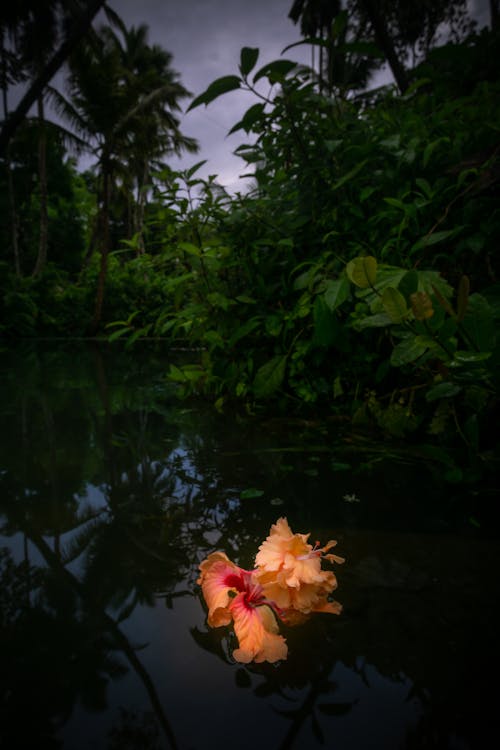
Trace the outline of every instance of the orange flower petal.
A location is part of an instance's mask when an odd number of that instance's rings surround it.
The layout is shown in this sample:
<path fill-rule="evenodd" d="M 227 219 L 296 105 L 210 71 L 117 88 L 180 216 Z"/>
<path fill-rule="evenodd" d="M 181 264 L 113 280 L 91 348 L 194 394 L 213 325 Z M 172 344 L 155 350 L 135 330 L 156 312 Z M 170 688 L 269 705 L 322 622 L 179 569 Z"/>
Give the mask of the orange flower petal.
<path fill-rule="evenodd" d="M 273 663 L 287 658 L 288 649 L 284 638 L 277 634 L 278 628 L 275 618 L 270 608 L 266 605 L 257 607 L 248 606 L 245 593 L 239 593 L 230 604 L 230 609 L 233 616 L 235 633 L 239 643 L 239 648 L 234 650 L 233 655 L 236 661 L 243 663 L 267 661 Z"/>
<path fill-rule="evenodd" d="M 229 591 L 238 591 L 243 589 L 242 575 L 244 571 L 230 561 L 226 554 L 222 552 L 213 552 L 199 565 L 201 574 L 197 582 L 202 588 L 203 595 L 208 607 L 208 625 L 215 627 L 229 624 L 232 618 L 228 608 L 231 601 Z"/>

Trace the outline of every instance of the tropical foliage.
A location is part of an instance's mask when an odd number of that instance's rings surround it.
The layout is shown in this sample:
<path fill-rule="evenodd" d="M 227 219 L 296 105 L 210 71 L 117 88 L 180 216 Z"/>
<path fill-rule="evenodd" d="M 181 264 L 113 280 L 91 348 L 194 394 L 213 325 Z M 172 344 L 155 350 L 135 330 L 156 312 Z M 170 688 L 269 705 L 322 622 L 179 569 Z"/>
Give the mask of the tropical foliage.
<path fill-rule="evenodd" d="M 333 17 L 305 20 L 306 3 L 294 3 L 296 16 L 314 48 L 333 50 L 346 65 L 315 71 L 286 58 L 262 62 L 257 48 L 243 47 L 237 71 L 216 80 L 190 103 L 190 108 L 209 105 L 216 98 L 244 88 L 256 98 L 233 130 L 245 138 L 236 151 L 247 165 L 249 187 L 245 193 L 230 195 L 215 180 L 198 177 L 202 161 L 181 172 L 173 172 L 163 161 L 173 151 L 196 148 L 194 142 L 181 134 L 176 112 L 186 92 L 171 71 L 169 54 L 147 44 L 145 28 L 128 30 L 117 20 L 71 57 L 68 99 L 52 92 L 82 148 L 91 146 L 97 159 L 95 174 L 71 179 L 77 195 L 97 197 L 80 215 L 88 253 L 75 252 L 73 261 L 56 262 L 56 250 L 41 278 L 22 278 L 5 255 L 2 335 L 84 335 L 90 331 L 132 344 L 145 336 L 191 352 L 183 366 L 172 365 L 168 374 L 183 395 L 208 395 L 219 410 L 234 404 L 251 414 L 262 408 L 289 413 L 342 415 L 360 429 L 375 429 L 392 438 L 429 439 L 453 449 L 441 455 L 450 479 L 462 477 L 457 457 L 466 456 L 474 475 L 497 445 L 490 415 L 498 410 L 499 292 L 495 249 L 500 233 L 498 205 L 499 145 L 498 32 L 486 30 L 430 50 L 441 15 L 426 7 L 424 28 L 410 30 L 411 18 L 400 15 L 384 30 L 392 38 L 392 53 L 387 50 L 373 16 L 370 34 L 358 35 L 363 12 L 370 16 L 371 2 L 338 6 Z M 418 66 L 404 69 L 405 86 L 361 90 L 374 63 L 413 44 Z M 448 7 L 463 37 L 467 26 L 461 2 Z"/>

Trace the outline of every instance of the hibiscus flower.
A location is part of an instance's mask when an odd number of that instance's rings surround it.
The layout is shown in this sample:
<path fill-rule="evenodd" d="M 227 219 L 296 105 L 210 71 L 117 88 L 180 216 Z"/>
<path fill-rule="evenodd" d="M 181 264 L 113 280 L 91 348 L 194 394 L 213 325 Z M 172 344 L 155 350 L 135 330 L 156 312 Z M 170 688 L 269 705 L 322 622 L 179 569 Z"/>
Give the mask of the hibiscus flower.
<path fill-rule="evenodd" d="M 339 614 L 343 607 L 337 602 L 329 601 L 328 597 L 337 586 L 337 580 L 334 572 L 322 570 L 321 565 L 322 559 L 331 562 L 343 563 L 344 559 L 328 551 L 337 544 L 333 539 L 321 548 L 318 541 L 314 546 L 308 543 L 309 534 L 293 534 L 286 518 L 282 517 L 271 528 L 269 536 L 260 546 L 255 562 L 258 570 L 258 579 L 267 596 L 273 599 L 280 608 L 287 611 L 289 621 L 297 620 L 294 613 L 326 612 Z"/>
<path fill-rule="evenodd" d="M 331 540 L 322 548 L 318 542 L 313 546 L 308 543 L 309 534 L 293 534 L 285 517 L 280 519 L 271 527 L 270 534 L 260 547 L 256 559 L 256 568 L 250 571 L 241 568 L 232 562 L 225 553 L 220 551 L 210 554 L 200 565 L 200 576 L 197 582 L 201 587 L 208 609 L 208 623 L 212 628 L 232 624 L 240 646 L 233 652 L 234 660 L 244 663 L 269 661 L 274 662 L 286 659 L 288 650 L 285 639 L 278 633 L 277 615 L 289 625 L 295 625 L 305 620 L 311 612 L 324 612 L 338 614 L 343 610 L 340 604 L 328 598 L 338 584 L 334 572 L 322 570 L 321 565 L 322 561 L 342 563 L 344 559 L 328 552 L 337 543 Z"/>
<path fill-rule="evenodd" d="M 208 607 L 208 624 L 215 627 L 234 623 L 234 630 L 239 643 L 239 648 L 233 651 L 233 656 L 236 661 L 243 663 L 268 661 L 273 662 L 287 658 L 287 648 L 285 640 L 278 632 L 278 626 L 274 613 L 280 611 L 275 603 L 266 598 L 263 588 L 258 581 L 254 572 L 245 570 L 237 566 L 222 552 L 213 552 L 200 565 L 201 574 L 198 580 Z"/>

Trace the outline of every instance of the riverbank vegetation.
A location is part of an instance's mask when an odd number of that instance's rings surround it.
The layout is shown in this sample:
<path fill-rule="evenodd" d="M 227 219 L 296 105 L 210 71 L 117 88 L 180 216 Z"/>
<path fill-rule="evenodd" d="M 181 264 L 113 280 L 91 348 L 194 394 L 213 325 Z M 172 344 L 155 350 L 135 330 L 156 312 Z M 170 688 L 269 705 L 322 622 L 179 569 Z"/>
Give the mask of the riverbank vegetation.
<path fill-rule="evenodd" d="M 191 101 L 190 108 L 202 106 L 239 88 L 253 92 L 253 101 L 233 130 L 243 137 L 237 152 L 247 166 L 248 190 L 231 196 L 213 177 L 199 178 L 200 161 L 177 173 L 168 166 L 168 154 L 196 150 L 195 142 L 180 132 L 180 101 L 189 96 L 170 67 L 169 54 L 148 44 L 146 29 L 127 29 L 118 18 L 72 52 L 68 66 L 69 96 L 48 92 L 68 126 L 50 124 L 39 117 L 24 121 L 3 155 L 0 277 L 3 295 L 0 331 L 5 344 L 26 337 L 101 337 L 130 346 L 142 338 L 158 339 L 160 347 L 186 350 L 182 364 L 172 364 L 166 376 L 178 385 L 181 395 L 209 397 L 219 410 L 235 407 L 251 415 L 263 411 L 349 419 L 350 424 L 392 440 L 411 439 L 440 461 L 450 481 L 476 477 L 499 459 L 497 441 L 500 293 L 498 273 L 500 141 L 499 31 L 470 31 L 463 16 L 448 19 L 462 30 L 452 42 L 432 48 L 429 28 L 422 28 L 413 40 L 413 64 L 397 68 L 405 43 L 403 26 L 383 37 L 371 12 L 373 4 L 359 2 L 325 20 L 306 17 L 303 3 L 293 3 L 304 35 L 316 55 L 317 69 L 295 64 L 291 50 L 278 60 L 262 60 L 257 48 L 244 47 L 234 69 Z M 397 84 L 367 90 L 368 74 L 388 59 Z M 69 148 L 92 150 L 97 166 L 79 174 Z M 373 38 L 362 38 L 364 12 L 371 24 Z"/>

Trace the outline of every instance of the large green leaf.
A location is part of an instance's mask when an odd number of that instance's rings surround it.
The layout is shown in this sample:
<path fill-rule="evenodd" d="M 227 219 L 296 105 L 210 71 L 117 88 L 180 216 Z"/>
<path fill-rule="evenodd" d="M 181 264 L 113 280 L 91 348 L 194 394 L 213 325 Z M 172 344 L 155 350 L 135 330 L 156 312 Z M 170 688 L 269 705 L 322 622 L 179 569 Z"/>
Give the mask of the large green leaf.
<path fill-rule="evenodd" d="M 319 346 L 327 348 L 334 342 L 337 331 L 335 325 L 336 321 L 335 316 L 326 304 L 322 297 L 318 296 L 315 300 L 313 311 L 314 323 L 314 331 L 313 342 Z"/>
<path fill-rule="evenodd" d="M 259 368 L 254 379 L 254 392 L 256 397 L 265 399 L 269 397 L 282 385 L 285 375 L 287 355 L 277 355 Z"/>
<path fill-rule="evenodd" d="M 392 365 L 398 367 L 413 362 L 424 354 L 429 347 L 429 342 L 425 337 L 417 336 L 412 336 L 402 340 L 393 350 L 390 360 Z"/>
<path fill-rule="evenodd" d="M 241 84 L 240 76 L 230 75 L 219 78 L 212 82 L 204 92 L 193 100 L 187 110 L 188 112 L 198 106 L 202 104 L 206 105 L 217 98 L 221 95 L 230 91 L 240 88 Z"/>
<path fill-rule="evenodd" d="M 242 47 L 240 55 L 240 64 L 239 68 L 242 76 L 247 76 L 251 71 L 254 67 L 257 61 L 259 54 L 259 48 Z"/>
<path fill-rule="evenodd" d="M 465 329 L 477 348 L 482 352 L 488 352 L 493 351 L 497 337 L 497 329 L 492 308 L 486 298 L 480 294 L 474 293 L 469 297 L 467 309 L 462 324 Z"/>
<path fill-rule="evenodd" d="M 410 256 L 420 249 L 440 243 L 457 235 L 463 228 L 462 226 L 458 226 L 451 230 L 446 230 L 435 232 L 428 234 L 421 238 L 414 244 L 410 250 Z"/>
<path fill-rule="evenodd" d="M 387 313 L 381 312 L 373 315 L 369 315 L 355 322 L 354 326 L 356 330 L 362 330 L 366 328 L 377 327 L 385 327 L 391 325 L 392 323 L 391 319 Z"/>
<path fill-rule="evenodd" d="M 426 400 L 429 402 L 443 398 L 450 398 L 454 396 L 460 392 L 461 388 L 458 384 L 450 382 L 442 382 L 431 388 L 426 394 Z"/>
<path fill-rule="evenodd" d="M 333 311 L 343 303 L 349 296 L 350 290 L 350 286 L 347 278 L 344 277 L 336 280 L 328 280 L 326 283 L 326 288 L 324 294 L 324 300 L 329 309 Z"/>
<path fill-rule="evenodd" d="M 182 250 L 188 254 L 199 258 L 202 254 L 202 249 L 192 243 L 188 242 L 179 242 L 178 247 Z"/>
<path fill-rule="evenodd" d="M 260 78 L 267 77 L 271 83 L 275 82 L 283 78 L 292 70 L 297 66 L 297 63 L 289 60 L 284 59 L 282 60 L 276 60 L 263 66 L 255 75 L 253 81 L 255 84 Z"/>
<path fill-rule="evenodd" d="M 231 128 L 228 134 L 229 135 L 242 129 L 247 133 L 251 130 L 253 125 L 261 118 L 264 111 L 264 104 L 260 103 L 256 103 L 249 108 L 245 113 L 242 119 Z"/>

